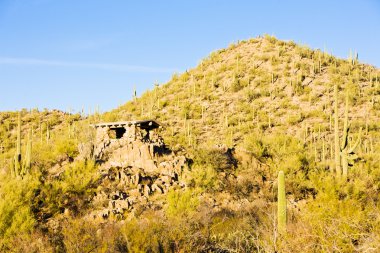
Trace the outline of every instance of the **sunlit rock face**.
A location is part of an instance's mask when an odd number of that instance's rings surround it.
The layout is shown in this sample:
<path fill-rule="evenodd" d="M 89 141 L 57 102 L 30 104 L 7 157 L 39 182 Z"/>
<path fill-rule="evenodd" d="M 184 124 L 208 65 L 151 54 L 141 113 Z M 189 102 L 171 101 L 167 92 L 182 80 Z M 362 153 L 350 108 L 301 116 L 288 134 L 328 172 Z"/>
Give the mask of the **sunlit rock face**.
<path fill-rule="evenodd" d="M 171 189 L 180 189 L 186 187 L 182 180 L 184 172 L 187 170 L 187 160 L 185 156 L 176 154 L 166 146 L 163 139 L 158 135 L 157 130 L 160 126 L 156 121 L 139 121 L 137 122 L 127 122 L 105 123 L 95 125 L 96 131 L 96 136 L 94 148 L 94 157 L 100 165 L 101 181 L 92 202 L 94 206 L 94 212 L 90 215 L 94 218 L 115 219 L 123 219 L 135 213 L 137 209 L 141 209 L 141 207 L 159 209 L 165 198 L 160 201 L 160 196 L 165 194 Z M 154 203 L 151 201 L 154 197 Z"/>

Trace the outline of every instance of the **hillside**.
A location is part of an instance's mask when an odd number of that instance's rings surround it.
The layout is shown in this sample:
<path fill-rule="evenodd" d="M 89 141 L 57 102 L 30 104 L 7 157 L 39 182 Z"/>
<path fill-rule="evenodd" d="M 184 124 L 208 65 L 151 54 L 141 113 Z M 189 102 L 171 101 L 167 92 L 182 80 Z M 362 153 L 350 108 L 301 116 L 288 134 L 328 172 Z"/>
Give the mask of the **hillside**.
<path fill-rule="evenodd" d="M 184 145 L 199 145 L 203 141 L 218 144 L 223 143 L 229 146 L 241 145 L 245 138 L 256 129 L 267 135 L 278 133 L 289 135 L 303 139 L 308 128 L 306 139 L 310 139 L 312 132 L 322 131 L 327 137 L 331 131 L 330 118 L 333 113 L 333 86 L 338 83 L 341 118 L 343 118 L 345 92 L 349 93 L 350 106 L 349 117 L 354 121 L 353 132 L 360 126 L 366 127 L 366 135 L 376 139 L 379 115 L 379 70 L 372 66 L 359 63 L 357 59 L 345 60 L 336 58 L 325 52 L 310 49 L 304 46 L 299 46 L 292 42 L 285 42 L 266 36 L 263 38 L 251 39 L 212 53 L 195 68 L 174 76 L 167 84 L 157 86 L 151 91 L 146 92 L 142 96 L 105 115 L 103 119 L 136 119 L 155 118 L 164 123 L 166 127 L 163 134 L 166 140 L 174 139 Z"/>
<path fill-rule="evenodd" d="M 11 176 L 12 161 L 16 150 L 18 112 L 0 112 L 1 177 L 0 182 L 0 250 L 12 252 L 121 252 L 375 252 L 380 251 L 380 218 L 379 211 L 380 175 L 378 155 L 380 148 L 380 69 L 361 63 L 355 54 L 348 59 L 339 59 L 326 52 L 265 36 L 237 43 L 212 53 L 196 67 L 181 74 L 175 74 L 168 83 L 159 85 L 112 111 L 103 114 L 83 115 L 52 111 L 21 111 L 22 155 L 26 152 L 28 130 L 33 129 L 32 169 L 22 179 Z M 178 180 L 183 187 L 172 187 L 164 194 L 145 198 L 147 203 L 121 215 L 104 220 L 91 220 L 88 215 L 100 207 L 93 200 L 103 189 L 114 191 L 117 187 L 102 178 L 100 171 L 108 161 L 103 164 L 82 155 L 84 148 L 94 143 L 94 132 L 88 124 L 107 121 L 146 120 L 156 119 L 165 126 L 158 131 L 165 141 L 165 148 L 187 157 L 189 167 Z M 360 139 L 353 165 L 349 169 L 347 182 L 336 179 L 334 162 L 334 104 L 338 100 L 340 140 L 343 136 L 346 97 L 348 102 L 348 147 L 353 147 L 356 139 Z M 280 170 L 285 172 L 288 218 L 286 235 L 279 235 L 276 230 L 277 190 L 277 175 Z M 338 97 L 334 98 L 334 85 L 338 85 Z"/>

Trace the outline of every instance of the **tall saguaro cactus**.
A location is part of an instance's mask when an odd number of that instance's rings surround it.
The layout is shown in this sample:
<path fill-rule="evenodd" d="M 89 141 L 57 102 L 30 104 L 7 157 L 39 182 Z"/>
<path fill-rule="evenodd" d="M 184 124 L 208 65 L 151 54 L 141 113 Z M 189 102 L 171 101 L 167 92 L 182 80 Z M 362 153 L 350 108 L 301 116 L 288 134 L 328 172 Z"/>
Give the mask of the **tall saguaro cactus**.
<path fill-rule="evenodd" d="M 50 138 L 50 127 L 48 121 L 46 124 L 46 138 L 47 144 L 49 144 Z"/>
<path fill-rule="evenodd" d="M 29 172 L 31 167 L 31 163 L 32 147 L 32 129 L 29 129 L 28 136 L 28 140 L 26 148 L 25 158 L 23 166 L 23 173 L 21 174 L 25 174 Z"/>
<path fill-rule="evenodd" d="M 21 166 L 22 168 L 21 161 L 21 114 L 19 111 L 18 116 L 18 120 L 17 133 L 16 150 L 16 151 L 14 159 L 14 173 L 17 178 L 20 175 L 21 171 Z"/>
<path fill-rule="evenodd" d="M 286 209 L 286 200 L 285 183 L 285 179 L 284 172 L 283 171 L 279 171 L 278 176 L 278 201 L 277 222 L 277 229 L 279 234 L 282 235 L 286 233 L 287 214 Z"/>
<path fill-rule="evenodd" d="M 337 176 L 340 178 L 340 177 L 342 173 L 340 160 L 340 156 L 339 137 L 339 124 L 338 105 L 338 87 L 336 84 L 334 87 L 334 135 L 335 163 L 335 168 Z"/>
<path fill-rule="evenodd" d="M 344 128 L 343 133 L 343 137 L 341 145 L 341 153 L 340 151 L 341 158 L 341 162 L 343 170 L 343 179 L 346 180 L 348 176 L 348 167 L 353 165 L 354 160 L 358 158 L 358 157 L 354 152 L 360 142 L 362 128 L 360 128 L 358 137 L 354 144 L 350 147 L 349 148 L 348 141 L 349 128 L 348 119 L 348 96 L 346 96 L 345 109 Z"/>
<path fill-rule="evenodd" d="M 335 164 L 337 176 L 339 179 L 343 174 L 343 179 L 346 180 L 348 176 L 348 167 L 353 165 L 354 160 L 359 157 L 354 152 L 360 142 L 362 128 L 360 128 L 358 137 L 354 144 L 350 148 L 348 138 L 349 131 L 348 112 L 348 94 L 346 94 L 345 103 L 345 110 L 344 123 L 343 136 L 341 144 L 339 142 L 339 137 L 338 100 L 338 88 L 336 84 L 334 87 L 334 114 L 335 120 L 334 129 L 335 151 Z"/>
<path fill-rule="evenodd" d="M 22 156 L 21 151 L 21 114 L 19 111 L 17 122 L 18 120 L 17 133 L 16 150 L 15 154 L 14 159 L 11 166 L 12 170 L 12 176 L 18 177 L 22 177 L 27 173 L 28 173 L 31 167 L 32 142 L 32 130 L 31 128 L 29 129 L 28 138 L 26 149 L 25 156 Z"/>

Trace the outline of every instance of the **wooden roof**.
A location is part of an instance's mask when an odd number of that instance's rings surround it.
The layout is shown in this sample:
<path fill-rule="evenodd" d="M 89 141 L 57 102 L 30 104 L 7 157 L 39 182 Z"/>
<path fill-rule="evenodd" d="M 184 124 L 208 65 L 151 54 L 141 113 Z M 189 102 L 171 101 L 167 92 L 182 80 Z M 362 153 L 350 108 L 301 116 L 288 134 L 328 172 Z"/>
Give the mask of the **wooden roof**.
<path fill-rule="evenodd" d="M 96 128 L 101 128 L 105 127 L 114 128 L 121 128 L 125 126 L 137 125 L 135 126 L 146 130 L 152 130 L 160 127 L 161 125 L 158 121 L 152 120 L 139 120 L 135 121 L 131 121 L 113 122 L 107 122 L 95 124 L 91 125 Z"/>

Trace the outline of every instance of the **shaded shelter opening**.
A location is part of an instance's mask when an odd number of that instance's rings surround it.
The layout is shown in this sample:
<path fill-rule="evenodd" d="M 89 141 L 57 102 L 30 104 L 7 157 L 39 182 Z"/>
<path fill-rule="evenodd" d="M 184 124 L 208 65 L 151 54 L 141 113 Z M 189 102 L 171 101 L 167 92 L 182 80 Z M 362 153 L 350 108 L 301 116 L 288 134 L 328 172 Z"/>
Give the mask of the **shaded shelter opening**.
<path fill-rule="evenodd" d="M 112 139 L 121 139 L 126 132 L 126 129 L 124 127 L 120 127 L 118 128 L 110 128 L 109 133 L 109 137 Z"/>

